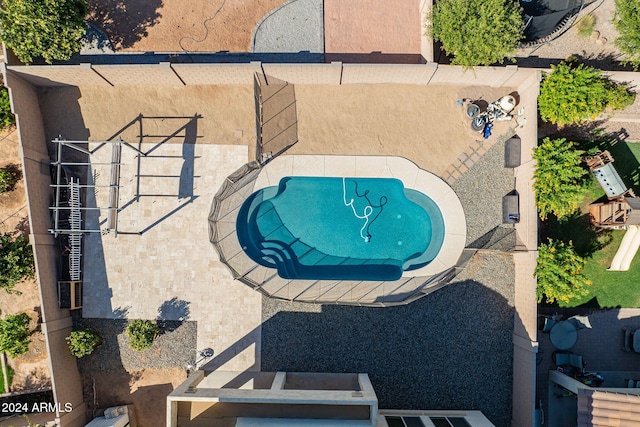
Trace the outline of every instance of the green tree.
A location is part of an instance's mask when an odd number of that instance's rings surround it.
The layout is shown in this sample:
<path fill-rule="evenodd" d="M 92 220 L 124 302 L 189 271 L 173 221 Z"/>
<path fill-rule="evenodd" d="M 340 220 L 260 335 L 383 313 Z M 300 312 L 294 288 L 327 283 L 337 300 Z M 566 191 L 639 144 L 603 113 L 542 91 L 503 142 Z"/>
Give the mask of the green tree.
<path fill-rule="evenodd" d="M 134 350 L 138 351 L 145 350 L 151 347 L 152 344 L 159 331 L 158 326 L 149 320 L 141 320 L 134 320 L 129 323 L 126 329 L 126 334 L 129 339 L 129 344 Z"/>
<path fill-rule="evenodd" d="M 11 110 L 10 100 L 8 91 L 6 87 L 0 87 L 0 129 L 4 129 L 14 124 L 15 122 L 15 117 Z"/>
<path fill-rule="evenodd" d="M 602 71 L 580 64 L 576 64 L 575 60 L 562 61 L 558 66 L 551 65 L 552 72 L 544 76 L 540 88 L 540 94 L 538 98 L 538 105 L 541 118 L 545 121 L 562 126 L 590 121 L 609 107 L 613 109 L 624 109 L 635 101 L 635 94 L 625 86 L 616 83 L 603 76 Z"/>
<path fill-rule="evenodd" d="M 518 1 L 514 0 L 438 0 L 427 20 L 427 32 L 433 39 L 442 43 L 443 48 L 449 55 L 453 55 L 452 63 L 469 68 L 479 65 L 489 65 L 502 62 L 513 53 L 523 37 L 524 25 L 522 15 L 522 9 Z"/>
<path fill-rule="evenodd" d="M 14 358 L 27 352 L 30 341 L 31 332 L 29 326 L 31 319 L 26 313 L 19 313 L 21 314 L 7 316 L 4 320 L 0 320 L 0 351 L 5 352 Z"/>
<path fill-rule="evenodd" d="M 70 335 L 66 339 L 71 354 L 79 358 L 91 354 L 97 346 L 101 344 L 102 339 L 98 334 L 90 329 L 81 329 L 83 330 L 72 331 Z"/>
<path fill-rule="evenodd" d="M 25 278 L 33 277 L 35 271 L 33 253 L 31 246 L 27 238 L 21 235 L 14 240 L 9 232 L 0 235 L 0 287 L 9 293 L 14 293 L 14 287 L 17 282 Z"/>
<path fill-rule="evenodd" d="M 46 62 L 51 63 L 55 60 L 66 60 L 81 49 L 81 39 L 86 32 L 86 24 L 84 18 L 87 12 L 87 5 L 86 0 L 3 0 L 0 10 L 0 36 L 7 46 L 11 48 L 20 60 L 25 63 L 31 63 L 35 57 L 43 57 Z"/>
<path fill-rule="evenodd" d="M 534 184 L 535 198 L 540 218 L 545 221 L 549 214 L 554 214 L 559 219 L 576 211 L 586 191 L 583 182 L 588 172 L 581 166 L 583 151 L 574 149 L 572 141 L 567 141 L 563 138 L 555 139 L 545 138 L 539 146 L 534 149 L 533 157 L 537 162 L 537 167 L 534 173 Z"/>
<path fill-rule="evenodd" d="M 615 28 L 619 34 L 614 43 L 617 48 L 625 55 L 625 62 L 632 65 L 637 70 L 640 66 L 640 4 L 635 0 L 615 0 L 615 13 L 613 21 Z"/>
<path fill-rule="evenodd" d="M 539 303 L 545 298 L 549 302 L 561 301 L 565 303 L 578 296 L 584 296 L 588 294 L 588 287 L 593 283 L 581 273 L 587 261 L 576 254 L 572 242 L 566 243 L 549 239 L 548 243 L 539 245 L 537 264 L 534 274 L 537 279 L 537 299 Z"/>
<path fill-rule="evenodd" d="M 14 164 L 10 164 L 0 169 L 0 194 L 14 190 L 16 183 L 20 180 L 21 176 L 20 170 L 18 166 Z"/>

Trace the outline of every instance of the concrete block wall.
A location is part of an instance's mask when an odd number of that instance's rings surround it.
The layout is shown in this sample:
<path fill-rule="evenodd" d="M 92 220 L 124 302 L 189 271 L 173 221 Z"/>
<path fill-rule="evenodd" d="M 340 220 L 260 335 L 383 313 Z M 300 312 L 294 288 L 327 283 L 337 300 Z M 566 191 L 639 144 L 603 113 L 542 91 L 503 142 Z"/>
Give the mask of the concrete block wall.
<path fill-rule="evenodd" d="M 295 84 L 316 84 L 337 85 L 341 82 L 342 64 L 339 62 L 333 62 L 329 64 L 262 64 L 262 67 L 268 79 L 269 76 Z"/>
<path fill-rule="evenodd" d="M 416 84 L 425 85 L 429 83 L 438 68 L 437 64 L 429 63 L 431 64 L 343 64 L 342 84 L 372 84 L 385 83 L 408 84 Z"/>
<path fill-rule="evenodd" d="M 532 73 L 532 69 L 520 69 L 516 66 L 496 67 L 480 67 L 470 70 L 465 70 L 459 66 L 439 65 L 431 62 L 423 64 L 344 64 L 339 62 L 300 64 L 276 64 L 255 62 L 245 63 L 175 64 L 166 62 L 158 64 L 98 65 L 87 64 L 63 66 L 8 66 L 11 71 L 36 86 L 54 86 L 71 85 L 76 86 L 109 85 L 117 86 L 128 85 L 216 85 L 253 84 L 253 74 L 263 72 L 267 75 L 294 84 L 404 84 L 473 85 L 499 87 L 517 87 Z M 614 73 L 613 78 L 636 80 L 632 73 Z"/>
<path fill-rule="evenodd" d="M 419 15 L 421 20 L 420 24 L 422 29 L 421 40 L 421 54 L 424 60 L 429 63 L 434 61 L 434 45 L 431 37 L 427 36 L 425 26 L 426 20 L 427 22 L 427 17 L 431 10 L 433 6 L 433 0 L 420 0 L 420 13 Z"/>
<path fill-rule="evenodd" d="M 250 84 L 253 80 L 254 73 L 262 73 L 261 62 L 251 62 L 244 64 L 172 64 L 172 67 L 186 85 L 223 85 Z"/>
<path fill-rule="evenodd" d="M 456 85 L 476 85 L 496 87 L 500 87 L 509 85 L 508 81 L 518 72 L 518 66 L 494 67 L 478 67 L 466 70 L 460 66 L 439 66 L 431 81 L 431 84 Z"/>
<path fill-rule="evenodd" d="M 92 68 L 90 63 L 77 65 L 58 65 L 36 66 L 8 66 L 8 69 L 13 71 L 19 76 L 33 85 L 37 87 L 42 87 L 68 85 L 76 86 L 95 85 L 109 85 L 104 79 L 102 79 Z"/>
<path fill-rule="evenodd" d="M 182 86 L 184 84 L 177 75 L 168 62 L 164 62 L 157 64 L 95 65 L 91 67 L 107 80 L 110 84 L 115 86 L 132 85 L 171 85 Z"/>
<path fill-rule="evenodd" d="M 626 83 L 630 85 L 628 86 L 634 87 L 634 90 L 639 91 L 640 89 L 640 73 L 636 72 L 605 72 L 604 75 L 617 82 L 622 83 Z"/>
<path fill-rule="evenodd" d="M 86 422 L 86 410 L 82 392 L 82 379 L 78 370 L 75 357 L 70 354 L 65 338 L 69 335 L 72 329 L 72 321 L 70 316 L 56 320 L 44 323 L 42 329 L 46 336 L 49 349 L 50 361 L 52 376 L 52 388 L 55 400 L 59 405 L 59 409 L 65 410 L 65 403 L 70 403 L 73 410 L 69 413 L 63 412 L 59 413 L 61 427 L 67 427 L 84 426 Z"/>
<path fill-rule="evenodd" d="M 41 310 L 43 322 L 41 326 L 45 336 L 49 357 L 49 364 L 52 381 L 52 387 L 55 400 L 63 407 L 65 403 L 71 403 L 73 410 L 70 414 L 58 413 L 61 427 L 74 427 L 84 425 L 86 413 L 82 397 L 82 383 L 75 359 L 69 352 L 65 340 L 71 330 L 71 318 L 68 310 L 59 310 L 57 302 L 57 271 L 56 262 L 58 251 L 54 238 L 48 231 L 50 225 L 49 204 L 51 200 L 49 158 L 43 123 L 36 90 L 30 83 L 24 80 L 15 72 L 3 68 L 5 83 L 9 90 L 13 109 L 16 117 L 31 232 L 29 237 L 33 247 L 36 266 L 36 277 L 39 285 Z"/>
<path fill-rule="evenodd" d="M 524 108 L 526 124 L 517 130 L 522 146 L 522 163 L 515 171 L 516 189 L 520 196 L 520 221 L 515 227 L 523 247 L 513 254 L 516 274 L 514 283 L 515 295 L 515 306 L 513 340 L 513 381 L 512 426 L 530 426 L 534 424 L 536 359 L 538 346 L 537 337 L 537 315 L 536 292 L 537 283 L 533 274 L 536 266 L 538 235 L 537 231 L 538 219 L 535 197 L 532 186 L 535 162 L 532 158 L 533 150 L 537 144 L 537 97 L 539 93 L 539 71 L 530 69 L 519 70 L 510 78 L 509 83 L 519 82 L 517 89 L 522 101 L 518 108 Z"/>

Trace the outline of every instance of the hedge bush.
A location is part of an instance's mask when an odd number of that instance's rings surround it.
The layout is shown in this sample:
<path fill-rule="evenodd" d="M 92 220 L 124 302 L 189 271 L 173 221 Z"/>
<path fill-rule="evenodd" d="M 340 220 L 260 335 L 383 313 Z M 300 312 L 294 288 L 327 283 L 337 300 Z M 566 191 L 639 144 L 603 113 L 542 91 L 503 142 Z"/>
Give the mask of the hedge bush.
<path fill-rule="evenodd" d="M 55 60 L 66 60 L 81 49 L 81 38 L 85 35 L 87 26 L 84 20 L 87 10 L 87 0 L 3 0 L 0 10 L 0 37 L 24 64 L 29 64 L 37 57 L 42 57 L 47 63 L 51 63 Z"/>
<path fill-rule="evenodd" d="M 537 166 L 534 172 L 534 186 L 535 198 L 540 218 L 544 221 L 550 213 L 560 219 L 576 211 L 585 193 L 584 180 L 588 174 L 586 170 L 582 165 L 582 156 L 584 152 L 573 147 L 573 143 L 563 138 L 555 139 L 545 138 L 539 146 L 534 149 L 533 157 L 537 162 Z"/>
<path fill-rule="evenodd" d="M 25 236 L 21 235 L 14 239 L 10 233 L 5 233 L 0 235 L 0 288 L 9 293 L 15 293 L 14 288 L 15 284 L 25 278 L 33 277 L 35 271 L 33 251 L 29 242 Z"/>
<path fill-rule="evenodd" d="M 17 183 L 21 178 L 21 174 L 20 170 L 18 166 L 14 164 L 10 164 L 0 169 L 0 194 L 7 192 L 13 191 Z"/>
<path fill-rule="evenodd" d="M 15 117 L 11 110 L 10 100 L 8 91 L 6 87 L 0 87 L 0 130 L 12 126 L 15 122 Z"/>
<path fill-rule="evenodd" d="M 615 110 L 625 108 L 633 103 L 635 99 L 635 93 L 631 92 L 625 85 L 618 84 L 603 76 L 602 71 L 578 63 L 573 59 L 562 62 L 556 66 L 552 65 L 552 72 L 544 76 L 540 88 L 540 94 L 538 98 L 538 106 L 541 118 L 545 121 L 562 126 L 592 121 L 608 107 Z"/>
<path fill-rule="evenodd" d="M 581 273 L 587 260 L 577 255 L 571 242 L 567 243 L 550 239 L 547 244 L 541 244 L 538 249 L 537 265 L 534 274 L 537 279 L 537 299 L 539 303 L 545 298 L 549 304 L 559 300 L 565 303 L 578 296 L 584 296 L 588 294 L 587 288 L 592 282 Z"/>
<path fill-rule="evenodd" d="M 522 9 L 518 1 L 514 0 L 438 0 L 426 21 L 426 31 L 433 39 L 442 43 L 442 47 L 449 55 L 453 55 L 452 63 L 469 68 L 480 65 L 490 65 L 496 63 L 502 63 L 506 57 L 510 57 L 523 38 L 524 23 L 522 17 Z"/>
<path fill-rule="evenodd" d="M 66 339 L 71 354 L 79 358 L 91 354 L 100 343 L 101 345 L 102 339 L 97 333 L 90 329 L 81 329 L 83 330 L 72 331 L 70 335 Z"/>
<path fill-rule="evenodd" d="M 159 331 L 158 325 L 148 320 L 138 320 L 134 320 L 129 323 L 126 329 L 126 334 L 129 339 L 129 343 L 130 347 L 137 351 L 141 351 L 150 348 Z"/>
<path fill-rule="evenodd" d="M 20 314 L 6 316 L 6 318 L 0 321 L 0 352 L 6 352 L 10 357 L 14 358 L 26 353 L 28 350 L 31 332 L 29 326 L 32 319 L 25 313 L 18 313 Z"/>
<path fill-rule="evenodd" d="M 615 0 L 615 12 L 613 21 L 615 28 L 618 32 L 618 36 L 614 42 L 615 46 L 625 55 L 625 62 L 631 65 L 637 70 L 640 66 L 640 5 L 637 0 Z"/>

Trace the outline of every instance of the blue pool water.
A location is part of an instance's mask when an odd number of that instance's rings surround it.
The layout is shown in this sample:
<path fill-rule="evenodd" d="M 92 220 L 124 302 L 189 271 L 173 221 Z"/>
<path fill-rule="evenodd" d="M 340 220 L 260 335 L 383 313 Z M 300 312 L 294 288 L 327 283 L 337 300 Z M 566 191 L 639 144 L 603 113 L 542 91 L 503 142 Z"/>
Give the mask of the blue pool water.
<path fill-rule="evenodd" d="M 424 267 L 437 256 L 444 238 L 444 222 L 439 208 L 429 197 L 418 191 L 405 188 L 400 180 L 383 178 L 284 177 L 277 186 L 264 188 L 251 195 L 244 203 L 238 215 L 236 226 L 240 244 L 249 257 L 261 265 L 276 268 L 281 277 L 292 279 L 395 280 L 401 277 L 403 271 Z"/>

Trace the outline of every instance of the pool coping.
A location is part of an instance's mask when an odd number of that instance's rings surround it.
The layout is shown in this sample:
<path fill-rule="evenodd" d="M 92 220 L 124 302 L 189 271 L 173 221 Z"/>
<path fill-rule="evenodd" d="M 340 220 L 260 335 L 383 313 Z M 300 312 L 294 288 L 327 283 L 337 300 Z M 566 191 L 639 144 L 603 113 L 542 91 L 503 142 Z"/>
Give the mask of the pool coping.
<path fill-rule="evenodd" d="M 455 266 L 465 247 L 467 231 L 466 220 L 462 204 L 452 188 L 443 180 L 435 174 L 419 168 L 416 164 L 405 158 L 393 156 L 357 156 L 335 155 L 281 155 L 265 165 L 255 181 L 254 191 L 277 185 L 282 178 L 288 176 L 351 177 L 374 178 L 396 178 L 402 181 L 405 187 L 419 191 L 431 198 L 440 208 L 445 225 L 444 239 L 439 254 L 426 266 L 418 269 L 405 271 L 402 278 L 433 276 Z"/>

